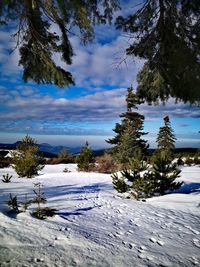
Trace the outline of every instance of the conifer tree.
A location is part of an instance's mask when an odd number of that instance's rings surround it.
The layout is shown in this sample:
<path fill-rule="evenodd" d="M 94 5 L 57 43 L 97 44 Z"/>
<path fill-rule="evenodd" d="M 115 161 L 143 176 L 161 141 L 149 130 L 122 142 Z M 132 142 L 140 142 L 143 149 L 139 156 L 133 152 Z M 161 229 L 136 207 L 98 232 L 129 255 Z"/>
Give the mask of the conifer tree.
<path fill-rule="evenodd" d="M 177 164 L 176 163 L 172 163 L 170 159 L 166 153 L 160 153 L 158 157 L 155 160 L 153 164 L 152 173 L 153 178 L 155 185 L 154 192 L 160 195 L 164 195 L 167 191 L 172 191 L 178 189 L 182 184 L 182 182 L 176 182 L 175 179 L 178 178 L 181 171 L 177 168 Z"/>
<path fill-rule="evenodd" d="M 170 96 L 183 100 L 184 102 L 189 101 L 193 103 L 200 100 L 200 63 L 199 59 L 200 49 L 200 33 L 199 29 L 200 13 L 200 0 L 144 0 L 137 4 L 137 8 L 133 8 L 133 13 L 127 17 L 118 16 L 116 23 L 117 28 L 121 29 L 129 35 L 130 39 L 129 47 L 126 50 L 127 55 L 143 58 L 146 63 L 142 71 L 146 77 L 143 81 L 145 82 L 144 86 L 138 88 L 145 99 L 154 101 L 158 99 L 164 100 Z"/>
<path fill-rule="evenodd" d="M 82 148 L 79 155 L 76 157 L 76 161 L 77 165 L 79 171 L 87 171 L 85 172 L 89 171 L 89 169 L 91 165 L 94 161 L 94 160 L 91 148 L 90 149 L 89 144 L 87 141 L 84 147 L 82 147 Z"/>
<path fill-rule="evenodd" d="M 17 150 L 12 152 L 13 166 L 16 172 L 20 177 L 24 177 L 31 178 L 36 175 L 37 175 L 40 170 L 45 166 L 43 164 L 42 166 L 43 157 L 40 152 L 35 140 L 29 136 L 28 135 L 23 138 L 21 143 L 17 146 Z"/>
<path fill-rule="evenodd" d="M 174 181 L 178 178 L 181 171 L 177 168 L 177 164 L 171 162 L 171 160 L 165 152 L 166 151 L 161 151 L 154 159 L 153 166 L 147 170 L 147 165 L 140 160 L 136 159 L 129 161 L 128 169 L 123 170 L 120 174 L 116 173 L 111 176 L 112 177 L 113 187 L 120 193 L 124 193 L 126 192 L 130 194 L 130 197 L 133 197 L 138 200 L 142 198 L 146 198 L 151 197 L 155 195 L 163 195 L 169 192 L 174 190 L 179 189 L 183 182 Z"/>
<path fill-rule="evenodd" d="M 66 1 L 54 0 L 27 0 L 23 1 L 0 1 L 0 26 L 6 24 L 18 27 L 14 35 L 16 42 L 16 48 L 19 48 L 20 59 L 19 63 L 23 68 L 23 78 L 25 82 L 32 80 L 37 83 L 54 84 L 59 87 L 64 87 L 75 83 L 71 73 L 62 67 L 57 65 L 54 59 L 55 54 L 60 55 L 61 60 L 69 66 L 72 62 L 72 58 L 74 54 L 71 42 L 70 37 L 75 35 L 80 37 L 80 40 L 84 43 L 91 41 L 94 37 L 94 32 L 93 25 L 100 24 L 111 23 L 113 11 L 118 10 L 119 6 L 118 0 L 96 0 L 92 1 L 84 0 L 79 1 L 70 0 Z"/>
<path fill-rule="evenodd" d="M 148 147 L 147 141 L 143 140 L 141 137 L 146 134 L 143 130 L 144 116 L 140 114 L 136 111 L 138 109 L 137 105 L 143 103 L 136 95 L 133 90 L 132 86 L 127 90 L 128 92 L 126 99 L 126 112 L 120 114 L 121 119 L 122 117 L 121 123 L 117 123 L 113 130 L 117 135 L 111 139 L 107 140 L 108 143 L 115 145 L 113 149 L 113 153 L 116 158 L 122 163 L 128 163 L 129 158 L 137 157 L 138 150 L 140 150 L 144 156 L 146 154 Z"/>
<path fill-rule="evenodd" d="M 164 126 L 162 127 L 160 127 L 156 142 L 157 142 L 158 148 L 159 149 L 171 152 L 175 147 L 175 142 L 176 138 L 173 132 L 173 130 L 171 126 L 170 121 L 168 116 L 167 116 L 165 117 L 164 118 Z"/>

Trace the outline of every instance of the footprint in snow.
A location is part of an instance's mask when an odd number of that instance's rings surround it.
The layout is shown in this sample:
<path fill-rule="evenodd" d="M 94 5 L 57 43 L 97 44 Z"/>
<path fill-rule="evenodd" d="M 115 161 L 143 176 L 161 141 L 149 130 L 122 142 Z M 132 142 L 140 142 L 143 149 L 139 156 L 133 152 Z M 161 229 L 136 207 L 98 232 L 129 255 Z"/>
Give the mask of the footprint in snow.
<path fill-rule="evenodd" d="M 165 216 L 161 214 L 157 213 L 155 213 L 156 216 L 162 218 L 166 217 Z"/>
<path fill-rule="evenodd" d="M 139 249 L 138 251 L 139 253 L 138 258 L 143 259 L 147 259 L 148 261 L 152 261 L 153 259 L 153 257 L 149 255 L 148 254 L 146 250 L 145 248 L 145 250 Z"/>
<path fill-rule="evenodd" d="M 116 209 L 115 212 L 115 213 L 120 214 L 124 212 L 120 209 Z"/>
<path fill-rule="evenodd" d="M 156 243 L 158 241 L 153 237 L 149 238 L 149 239 L 152 243 Z"/>
<path fill-rule="evenodd" d="M 136 223 L 135 222 L 134 226 L 138 227 L 142 226 L 140 224 Z"/>
<path fill-rule="evenodd" d="M 146 246 L 142 245 L 141 247 L 140 245 L 140 251 L 143 251 L 147 250 Z"/>
<path fill-rule="evenodd" d="M 128 243 L 124 241 L 122 241 L 122 244 L 130 249 L 134 249 L 132 248 L 136 247 L 136 244 L 132 243 Z"/>
<path fill-rule="evenodd" d="M 193 264 L 194 265 L 198 265 L 199 267 L 199 262 L 197 258 L 194 256 L 191 258 L 191 260 Z"/>
<path fill-rule="evenodd" d="M 163 244 L 165 243 L 161 240 L 157 240 L 157 244 L 161 246 L 165 245 Z"/>
<path fill-rule="evenodd" d="M 167 218 L 174 220 L 176 219 L 172 216 L 168 215 L 167 215 Z"/>
<path fill-rule="evenodd" d="M 115 234 L 119 236 L 123 235 L 125 234 L 121 231 L 117 231 Z"/>
<path fill-rule="evenodd" d="M 193 243 L 196 247 L 200 248 L 200 241 L 197 239 L 193 239 Z"/>
<path fill-rule="evenodd" d="M 186 225 L 183 225 L 183 227 L 184 227 L 192 232 L 197 235 L 199 235 L 200 233 L 200 232 L 194 229 L 190 226 Z"/>
<path fill-rule="evenodd" d="M 153 243 L 157 243 L 158 245 L 163 246 L 164 244 L 165 243 L 161 240 L 158 240 L 153 237 L 152 236 L 149 240 Z"/>

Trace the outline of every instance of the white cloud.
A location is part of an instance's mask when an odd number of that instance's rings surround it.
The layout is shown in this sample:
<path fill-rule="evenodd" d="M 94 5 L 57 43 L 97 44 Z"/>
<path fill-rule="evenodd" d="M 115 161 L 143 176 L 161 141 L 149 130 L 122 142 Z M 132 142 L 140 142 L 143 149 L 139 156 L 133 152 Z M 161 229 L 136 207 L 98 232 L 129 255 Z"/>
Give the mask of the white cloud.
<path fill-rule="evenodd" d="M 2 120 L 17 120 L 30 119 L 51 121 L 56 120 L 66 122 L 106 122 L 104 123 L 119 120 L 119 114 L 125 110 L 125 102 L 126 88 L 120 88 L 113 90 L 103 90 L 89 95 L 78 97 L 74 99 L 68 99 L 63 97 L 55 98 L 47 94 L 42 96 L 39 91 L 30 87 L 22 88 L 24 87 L 18 87 L 14 90 L 7 90 L 5 94 L 5 88 L 1 87 L 0 92 L 2 91 L 0 98 L 7 111 L 1 113 L 0 118 Z M 170 98 L 170 101 L 165 105 L 151 106 L 144 104 L 139 107 L 140 112 L 145 115 L 147 121 L 154 119 L 161 118 L 167 115 L 171 117 L 187 117 L 200 118 L 200 108 L 181 103 L 175 104 L 174 100 Z"/>

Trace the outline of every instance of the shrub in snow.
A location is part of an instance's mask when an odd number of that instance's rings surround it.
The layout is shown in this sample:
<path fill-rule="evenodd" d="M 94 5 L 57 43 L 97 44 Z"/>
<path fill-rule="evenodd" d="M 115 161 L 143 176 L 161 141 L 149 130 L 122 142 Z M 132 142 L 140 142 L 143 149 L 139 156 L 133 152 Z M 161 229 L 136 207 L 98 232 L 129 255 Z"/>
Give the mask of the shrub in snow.
<path fill-rule="evenodd" d="M 96 163 L 93 170 L 94 171 L 101 173 L 111 173 L 116 172 L 122 169 L 122 165 L 115 160 L 112 156 L 112 155 L 106 153 L 102 156 L 100 156 L 96 158 Z"/>
<path fill-rule="evenodd" d="M 46 219 L 48 217 L 53 217 L 55 215 L 56 209 L 51 208 L 47 207 L 40 207 L 36 208 L 32 213 L 32 216 L 37 218 L 40 219 Z"/>
<path fill-rule="evenodd" d="M 129 190 L 129 186 L 128 185 L 125 181 L 125 179 L 123 175 L 121 176 L 123 177 L 118 177 L 120 176 L 116 173 L 115 173 L 111 175 L 112 179 L 112 181 L 114 189 L 115 189 L 120 193 L 124 193 L 128 191 Z"/>
<path fill-rule="evenodd" d="M 39 206 L 42 202 L 42 204 L 45 204 L 47 201 L 45 197 L 44 196 L 44 191 L 43 193 L 41 189 L 42 185 L 39 181 L 39 183 L 34 183 L 35 190 L 34 188 L 33 192 L 34 192 L 36 196 L 32 201 L 32 203 L 37 203 Z"/>
<path fill-rule="evenodd" d="M 199 165 L 200 163 L 200 152 L 198 151 L 195 155 L 193 159 L 193 163 L 196 165 Z"/>
<path fill-rule="evenodd" d="M 44 193 L 41 189 L 42 185 L 41 183 L 36 183 L 34 184 L 35 190 L 32 191 L 34 192 L 36 196 L 35 199 L 32 200 L 32 203 L 37 203 L 38 207 L 32 212 L 32 216 L 33 216 L 39 219 L 45 219 L 47 217 L 51 217 L 55 215 L 56 209 L 51 208 L 47 207 L 41 207 L 41 204 L 45 204 L 47 201 L 45 197 L 44 198 Z"/>
<path fill-rule="evenodd" d="M 186 165 L 191 166 L 193 163 L 193 159 L 188 156 L 187 158 L 186 156 L 185 163 Z"/>
<path fill-rule="evenodd" d="M 7 183 L 11 182 L 12 175 L 9 175 L 8 173 L 4 175 L 3 176 L 2 182 Z"/>
<path fill-rule="evenodd" d="M 8 157 L 3 156 L 5 155 L 0 155 L 0 168 L 5 168 L 9 166 L 11 162 L 11 159 Z"/>
<path fill-rule="evenodd" d="M 7 203 L 9 207 L 10 207 L 12 212 L 18 213 L 22 212 L 19 210 L 20 205 L 18 201 L 17 196 L 14 196 L 14 198 L 10 192 L 10 198 Z"/>
<path fill-rule="evenodd" d="M 10 194 L 10 198 L 7 202 L 8 206 L 11 208 L 11 212 L 19 213 L 27 210 L 28 207 L 32 204 L 32 200 L 28 200 L 27 195 L 26 193 L 25 196 L 25 200 L 23 201 L 18 201 L 18 197 L 17 195 L 13 197 L 11 193 Z"/>
<path fill-rule="evenodd" d="M 45 197 L 44 198 L 44 194 L 41 189 L 42 186 L 41 183 L 35 183 L 34 186 L 36 188 L 32 191 L 34 192 L 36 196 L 34 199 L 29 199 L 29 201 L 26 193 L 25 196 L 25 200 L 23 201 L 18 201 L 17 195 L 13 197 L 11 193 L 10 194 L 10 198 L 7 202 L 8 206 L 10 207 L 12 212 L 19 213 L 27 210 L 27 209 L 30 205 L 35 203 L 37 204 L 37 208 L 34 209 L 32 213 L 33 216 L 39 219 L 44 219 L 48 217 L 51 217 L 55 215 L 56 209 L 55 209 L 48 207 L 41 207 L 41 204 L 45 204 L 47 201 Z"/>
<path fill-rule="evenodd" d="M 76 157 L 76 161 L 78 169 L 78 171 L 90 171 L 90 168 L 92 164 L 94 161 L 94 159 L 91 148 L 89 146 L 88 142 L 86 142 L 85 146 L 81 149 L 80 154 Z"/>
<path fill-rule="evenodd" d="M 184 162 L 182 158 L 180 156 L 177 161 L 177 165 L 179 166 L 184 165 Z"/>
<path fill-rule="evenodd" d="M 12 157 L 13 167 L 18 175 L 21 177 L 25 177 L 30 178 L 38 174 L 38 170 L 39 171 L 45 166 L 41 164 L 43 162 L 43 158 L 35 141 L 35 140 L 27 135 L 17 147 L 17 150 L 12 152 Z"/>
<path fill-rule="evenodd" d="M 114 174 L 111 176 L 112 178 L 113 185 L 116 190 L 121 193 L 128 192 L 130 193 L 130 195 L 137 199 L 144 197 L 147 197 L 145 193 L 146 191 L 145 186 L 149 186 L 149 182 L 146 178 L 145 173 L 141 173 L 147 169 L 147 165 L 141 160 L 137 159 L 131 159 L 133 160 L 129 160 L 129 164 L 128 168 L 124 170 L 119 174 Z"/>
<path fill-rule="evenodd" d="M 71 171 L 67 168 L 68 167 L 64 168 L 63 172 L 69 173 Z"/>
<path fill-rule="evenodd" d="M 137 199 L 146 198 L 150 197 L 154 195 L 162 195 L 168 192 L 168 191 L 172 191 L 177 189 L 183 184 L 180 182 L 176 182 L 175 179 L 179 177 L 180 171 L 177 167 L 177 164 L 171 162 L 171 160 L 165 153 L 163 154 L 161 153 L 154 161 L 153 166 L 147 170 L 147 165 L 142 161 L 135 159 L 130 161 L 129 168 L 123 171 L 119 174 L 112 174 L 113 184 L 114 188 L 120 193 L 129 192 L 131 197 L 132 196 Z"/>
<path fill-rule="evenodd" d="M 62 149 L 58 155 L 58 159 L 60 160 L 60 163 L 71 163 L 73 161 L 73 157 L 72 157 L 67 149 L 63 149 L 63 151 Z"/>

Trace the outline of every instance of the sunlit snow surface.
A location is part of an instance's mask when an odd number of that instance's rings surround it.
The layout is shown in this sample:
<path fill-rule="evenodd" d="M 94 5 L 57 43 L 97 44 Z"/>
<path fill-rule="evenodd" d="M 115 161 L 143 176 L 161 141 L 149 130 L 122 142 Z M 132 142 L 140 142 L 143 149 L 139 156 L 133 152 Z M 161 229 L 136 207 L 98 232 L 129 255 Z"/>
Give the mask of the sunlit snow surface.
<path fill-rule="evenodd" d="M 30 179 L 18 178 L 11 168 L 0 169 L 0 175 L 8 173 L 13 175 L 12 182 L 7 184 L 0 181 L 0 266 L 20 267 L 39 266 L 53 267 L 78 266 L 111 266 L 115 267 L 128 266 L 164 266 L 200 266 L 200 166 L 182 167 L 182 173 L 179 179 L 185 182 L 181 189 L 175 193 L 160 197 L 155 197 L 144 202 L 121 198 L 113 189 L 110 175 L 105 174 L 77 172 L 75 164 L 62 164 L 45 166 L 38 177 Z M 34 218 L 30 215 L 33 205 L 27 211 L 14 217 L 7 214 L 8 208 L 5 203 L 8 199 L 10 193 L 19 195 L 19 199 L 23 200 L 25 192 L 31 198 L 33 194 L 32 189 L 35 182 L 41 182 L 48 201 L 47 205 L 58 210 L 55 217 L 42 221 Z M 66 173 L 62 172 L 66 166 L 72 172 Z"/>

